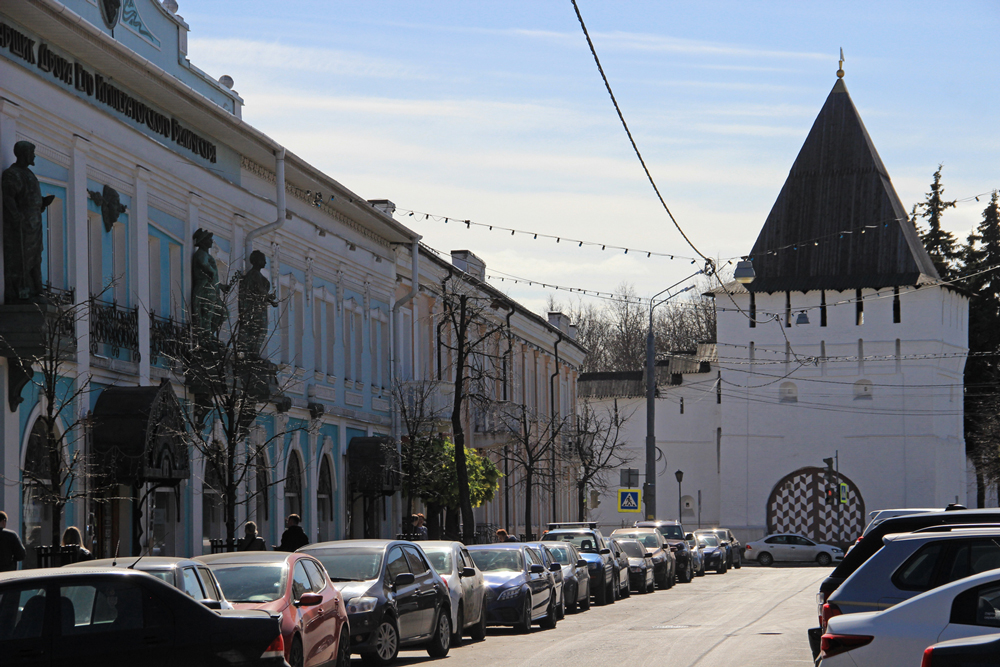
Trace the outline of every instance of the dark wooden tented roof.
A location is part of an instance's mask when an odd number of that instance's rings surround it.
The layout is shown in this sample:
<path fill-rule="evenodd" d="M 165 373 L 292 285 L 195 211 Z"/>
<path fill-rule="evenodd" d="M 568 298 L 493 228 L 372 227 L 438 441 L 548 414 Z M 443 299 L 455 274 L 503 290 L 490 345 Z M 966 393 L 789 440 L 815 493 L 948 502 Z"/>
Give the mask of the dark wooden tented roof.
<path fill-rule="evenodd" d="M 893 187 L 888 174 L 849 95 L 843 80 L 838 79 L 813 125 L 799 153 L 750 254 L 757 277 L 748 287 L 753 292 L 799 291 L 823 289 L 839 290 L 909 285 L 939 277 Z"/>

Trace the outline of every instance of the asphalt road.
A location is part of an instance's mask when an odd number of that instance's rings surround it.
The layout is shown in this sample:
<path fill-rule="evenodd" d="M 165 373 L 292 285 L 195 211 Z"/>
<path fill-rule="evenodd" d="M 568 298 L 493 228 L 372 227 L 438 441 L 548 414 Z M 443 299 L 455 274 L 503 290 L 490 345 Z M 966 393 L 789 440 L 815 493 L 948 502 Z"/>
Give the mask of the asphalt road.
<path fill-rule="evenodd" d="M 399 665 L 436 664 L 444 667 L 583 666 L 676 667 L 717 665 L 721 667 L 764 665 L 771 667 L 807 667 L 812 663 L 806 632 L 816 621 L 815 592 L 830 568 L 800 565 L 768 568 L 749 566 L 720 575 L 710 573 L 687 584 L 678 584 L 671 589 L 629 598 L 605 607 L 592 606 L 589 611 L 566 616 L 554 630 L 545 631 L 535 627 L 529 635 L 516 635 L 508 628 L 491 628 L 485 642 L 471 642 L 468 638 L 445 659 L 433 662 L 424 651 L 401 651 Z"/>

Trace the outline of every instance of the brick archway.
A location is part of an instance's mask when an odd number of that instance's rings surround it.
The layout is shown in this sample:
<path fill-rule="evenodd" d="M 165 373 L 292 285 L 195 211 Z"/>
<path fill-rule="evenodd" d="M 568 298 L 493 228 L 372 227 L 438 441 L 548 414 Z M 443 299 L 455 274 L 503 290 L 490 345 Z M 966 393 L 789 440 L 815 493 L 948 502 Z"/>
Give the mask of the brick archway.
<path fill-rule="evenodd" d="M 827 505 L 825 501 L 825 493 L 828 483 L 825 469 L 817 467 L 804 467 L 786 475 L 775 484 L 767 501 L 766 518 L 768 534 L 785 532 L 802 534 L 820 542 L 845 545 L 855 540 L 863 530 L 866 518 L 864 500 L 856 484 L 841 473 L 840 481 L 848 485 L 847 504 Z"/>

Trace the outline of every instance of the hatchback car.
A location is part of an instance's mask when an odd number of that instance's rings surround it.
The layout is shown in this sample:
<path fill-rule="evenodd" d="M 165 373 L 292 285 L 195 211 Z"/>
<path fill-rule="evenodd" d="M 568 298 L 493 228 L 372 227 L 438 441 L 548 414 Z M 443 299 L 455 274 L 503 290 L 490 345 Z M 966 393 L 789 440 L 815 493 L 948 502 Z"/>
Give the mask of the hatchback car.
<path fill-rule="evenodd" d="M 451 598 L 452 628 L 452 645 L 460 645 L 463 633 L 467 632 L 475 640 L 484 640 L 486 633 L 486 610 L 484 600 L 487 589 L 483 574 L 477 567 L 463 544 L 459 542 L 439 541 L 421 541 L 420 545 L 430 564 L 446 584 Z"/>
<path fill-rule="evenodd" d="M 739 541 L 728 529 L 713 528 L 711 529 L 701 529 L 694 531 L 697 534 L 711 534 L 715 536 L 726 550 L 726 564 L 727 568 L 740 569 L 743 549 Z"/>
<path fill-rule="evenodd" d="M 768 566 L 777 561 L 796 562 L 808 562 L 813 561 L 822 566 L 828 566 L 835 561 L 841 561 L 844 557 L 844 553 L 840 548 L 832 545 L 818 543 L 802 535 L 782 533 L 769 535 L 746 545 L 744 555 L 747 560 L 756 560 L 760 565 Z"/>
<path fill-rule="evenodd" d="M 613 558 L 613 566 L 616 584 L 615 593 L 616 599 L 626 598 L 630 596 L 629 563 L 629 558 L 620 547 L 612 538 L 607 541 Z"/>
<path fill-rule="evenodd" d="M 483 571 L 489 591 L 486 598 L 487 608 L 487 621 L 489 625 L 512 626 L 520 633 L 529 633 L 533 622 L 545 629 L 555 628 L 557 621 L 557 606 L 551 576 L 544 566 L 538 549 L 523 543 L 502 543 L 485 545 L 474 545 L 467 548 L 478 568 Z"/>
<path fill-rule="evenodd" d="M 674 555 L 676 576 L 677 581 L 688 584 L 701 569 L 700 554 L 696 549 L 692 550 L 690 545 L 685 538 L 686 533 L 682 524 L 677 521 L 656 520 L 658 521 L 636 521 L 633 527 L 642 528 L 655 528 L 661 535 L 665 543 Z"/>
<path fill-rule="evenodd" d="M 588 568 L 587 560 L 583 560 L 573 544 L 564 542 L 556 543 L 550 543 L 543 545 L 555 561 L 561 564 L 563 573 L 563 597 L 565 601 L 565 608 L 572 613 L 578 610 L 584 611 L 590 609 L 590 592 Z"/>
<path fill-rule="evenodd" d="M 309 667 L 332 662 L 346 667 L 350 654 L 350 632 L 341 593 L 334 588 L 321 564 L 312 557 L 298 553 L 272 552 L 239 552 L 204 555 L 197 558 L 208 566 L 219 582 L 226 597 L 238 609 L 258 609 L 280 615 L 285 657 L 291 667 Z"/>
<path fill-rule="evenodd" d="M 0 574 L 0 653 L 4 667 L 47 667 L 51 665 L 71 665 L 85 667 L 171 667 L 175 666 L 210 667 L 221 665 L 269 667 L 285 667 L 280 623 L 266 612 L 251 610 L 211 610 L 162 580 L 127 568 L 89 568 L 46 568 Z"/>
<path fill-rule="evenodd" d="M 713 532 L 704 533 L 702 532 L 697 532 L 692 535 L 702 552 L 704 563 L 704 570 L 712 569 L 719 574 L 725 574 L 727 570 L 727 563 L 729 552 L 728 547 L 720 542 Z"/>
<path fill-rule="evenodd" d="M 588 572 L 590 579 L 590 588 L 597 605 L 613 604 L 615 597 L 615 572 L 612 555 L 605 538 L 595 522 L 586 522 L 582 523 L 548 523 L 549 531 L 541 537 L 543 542 L 569 542 L 575 546 L 583 559 L 588 560 Z"/>
<path fill-rule="evenodd" d="M 297 553 L 310 555 L 320 561 L 346 602 L 352 640 L 351 652 L 360 654 L 363 660 L 372 664 L 385 665 L 395 660 L 401 648 L 424 647 L 432 657 L 444 657 L 450 649 L 451 629 L 450 595 L 445 583 L 429 564 L 424 553 L 416 543 L 394 540 L 347 540 L 312 544 L 301 548 Z"/>
<path fill-rule="evenodd" d="M 661 534 L 655 528 L 623 528 L 615 530 L 611 534 L 612 538 L 629 539 L 634 539 L 640 542 L 651 555 L 656 583 L 661 589 L 670 587 L 674 584 L 676 569 L 676 559 L 674 553 L 664 541 Z"/>
<path fill-rule="evenodd" d="M 233 605 L 226 599 L 216 578 L 203 562 L 189 559 L 166 557 L 144 557 L 139 559 L 131 558 L 124 559 L 116 558 L 80 562 L 64 566 L 68 568 L 91 567 L 115 567 L 145 572 L 183 591 L 206 606 L 213 609 L 233 609 Z"/>
<path fill-rule="evenodd" d="M 565 616 L 565 585 L 562 564 L 557 561 L 552 553 L 547 550 L 543 544 L 539 543 L 534 543 L 529 545 L 537 550 L 542 558 L 543 565 L 552 578 L 553 588 L 556 599 L 557 618 L 562 620 Z"/>
<path fill-rule="evenodd" d="M 652 556 L 639 541 L 632 539 L 624 539 L 612 538 L 612 542 L 618 545 L 627 556 L 629 561 L 629 571 L 630 587 L 638 593 L 644 594 L 655 591 L 654 567 L 652 561 Z"/>

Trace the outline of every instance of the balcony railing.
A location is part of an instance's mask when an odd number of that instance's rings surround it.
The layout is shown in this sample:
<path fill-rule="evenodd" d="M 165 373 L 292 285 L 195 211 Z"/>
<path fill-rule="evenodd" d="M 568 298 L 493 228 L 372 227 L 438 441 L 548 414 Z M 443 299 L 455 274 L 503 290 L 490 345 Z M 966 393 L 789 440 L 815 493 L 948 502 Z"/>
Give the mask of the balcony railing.
<path fill-rule="evenodd" d="M 155 365 L 164 362 L 168 365 L 182 359 L 184 352 L 190 345 L 188 323 L 177 321 L 170 317 L 160 317 L 153 312 L 150 316 L 150 362 Z"/>
<path fill-rule="evenodd" d="M 138 362 L 140 358 L 138 335 L 138 307 L 129 308 L 121 306 L 116 302 L 106 302 L 91 296 L 90 301 L 90 352 L 96 355 L 106 351 L 110 357 L 119 358 L 123 349 L 129 352 L 129 361 Z"/>

